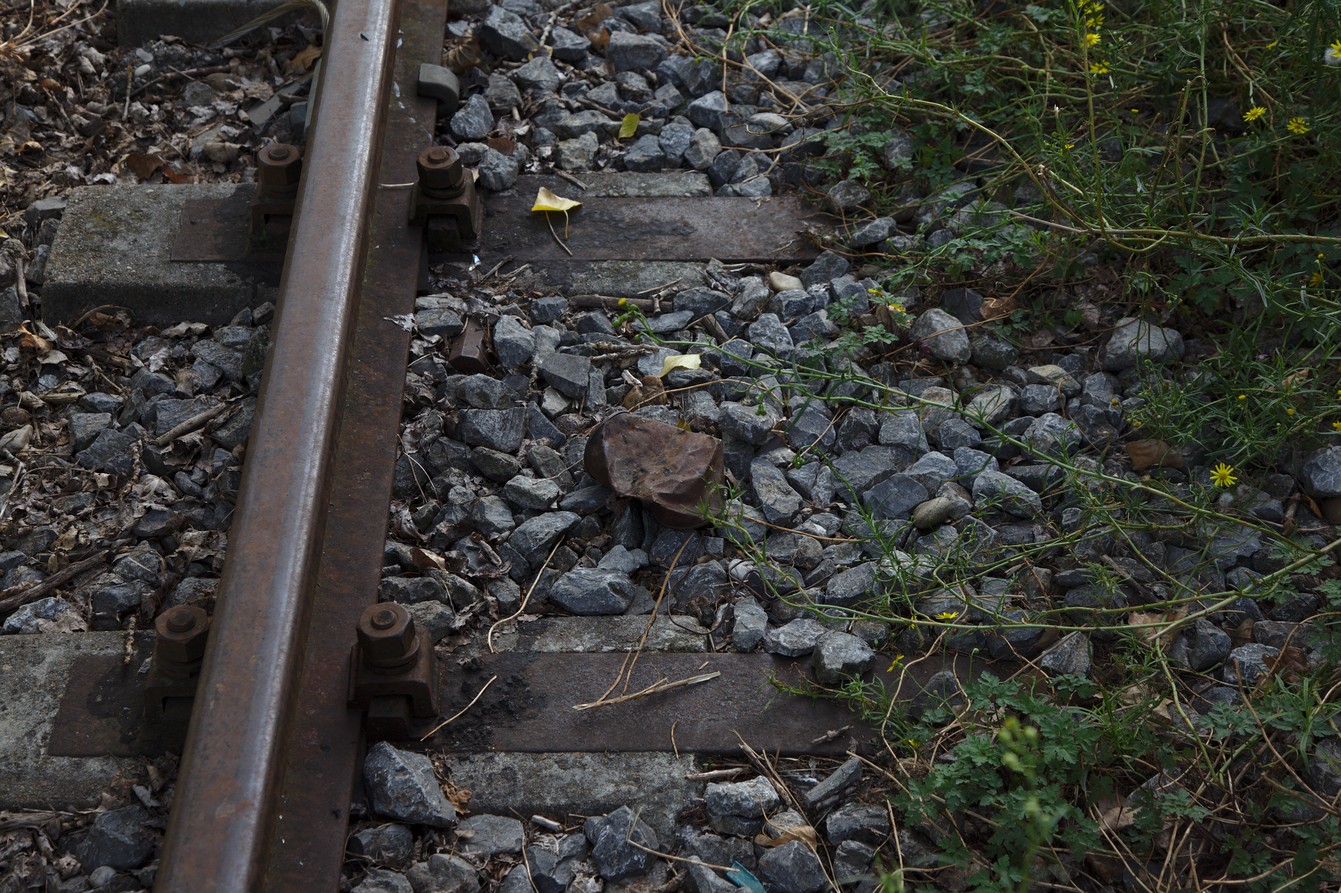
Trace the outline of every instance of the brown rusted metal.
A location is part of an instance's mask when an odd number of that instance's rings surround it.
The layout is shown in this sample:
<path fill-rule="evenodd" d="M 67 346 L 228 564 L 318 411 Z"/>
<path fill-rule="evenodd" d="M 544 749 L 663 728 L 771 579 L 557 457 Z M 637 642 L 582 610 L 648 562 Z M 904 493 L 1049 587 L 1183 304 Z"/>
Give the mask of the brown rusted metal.
<path fill-rule="evenodd" d="M 282 282 L 274 337 L 248 453 L 214 619 L 155 887 L 161 893 L 250 893 L 263 887 L 294 690 L 307 642 L 306 630 L 330 492 L 330 454 L 336 432 L 349 335 L 363 273 L 375 172 L 378 168 L 398 12 L 396 0 L 341 0 L 329 28 L 313 130 Z"/>
<path fill-rule="evenodd" d="M 491 369 L 488 352 L 488 344 L 487 329 L 480 321 L 473 318 L 466 318 L 462 332 L 450 341 L 448 355 L 448 363 L 457 371 L 464 374 L 488 373 Z"/>
<path fill-rule="evenodd" d="M 250 237 L 253 242 L 283 242 L 287 240 L 298 192 L 302 168 L 301 150 L 297 146 L 281 143 L 271 143 L 257 153 L 257 179 L 258 187 L 252 206 Z"/>
<path fill-rule="evenodd" d="M 156 635 L 150 669 L 146 679 L 144 705 L 145 718 L 152 723 L 162 722 L 166 717 L 189 714 L 190 703 L 194 696 L 208 639 L 209 619 L 204 609 L 194 606 L 174 606 L 155 619 Z"/>
<path fill-rule="evenodd" d="M 484 207 L 472 178 L 464 175 L 464 169 L 457 153 L 449 147 L 433 146 L 422 151 L 416 161 L 417 177 L 409 218 L 412 225 L 425 228 L 428 251 L 439 253 L 455 250 L 479 237 L 483 229 Z"/>
<path fill-rule="evenodd" d="M 431 639 L 427 631 L 417 631 L 410 613 L 400 604 L 384 603 L 368 606 L 359 621 L 356 644 L 351 655 L 349 685 L 349 705 L 366 711 L 367 721 L 366 733 L 372 739 L 401 738 L 408 736 L 415 718 L 426 719 L 436 716 L 438 711 L 436 662 Z"/>
<path fill-rule="evenodd" d="M 410 335 L 392 320 L 398 315 L 412 314 L 422 254 L 421 234 L 407 227 L 411 191 L 397 185 L 414 179 L 418 149 L 433 138 L 435 101 L 414 91 L 419 62 L 439 55 L 447 10 L 441 0 L 402 0 L 395 73 L 400 98 L 389 106 L 377 183 L 386 185 L 377 191 L 371 211 L 375 246 L 364 274 L 346 377 L 342 421 L 332 459 L 332 486 L 307 644 L 295 699 L 295 719 L 286 743 L 279 812 L 264 881 L 264 890 L 328 891 L 338 889 L 354 789 L 363 751 L 363 716 L 348 705 L 350 653 L 356 625 L 366 606 L 376 601 L 397 449 Z"/>

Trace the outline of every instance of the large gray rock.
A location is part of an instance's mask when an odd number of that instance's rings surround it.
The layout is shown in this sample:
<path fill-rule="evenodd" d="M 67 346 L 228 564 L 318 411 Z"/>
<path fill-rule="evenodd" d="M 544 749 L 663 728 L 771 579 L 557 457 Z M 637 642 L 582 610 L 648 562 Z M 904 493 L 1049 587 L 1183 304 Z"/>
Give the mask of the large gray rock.
<path fill-rule="evenodd" d="M 492 815 L 475 815 L 462 820 L 457 827 L 458 849 L 464 855 L 486 858 L 502 854 L 520 854 L 525 836 L 523 823 L 519 820 L 511 817 Z"/>
<path fill-rule="evenodd" d="M 1181 334 L 1174 329 L 1157 326 L 1141 320 L 1128 320 L 1116 328 L 1100 355 L 1100 363 L 1105 370 L 1117 373 L 1133 367 L 1142 362 L 1165 364 L 1181 359 L 1184 353 L 1184 344 Z"/>
<path fill-rule="evenodd" d="M 765 818 L 781 804 L 781 800 L 772 784 L 767 778 L 760 776 L 745 782 L 709 783 L 705 790 L 705 806 L 710 826 L 721 833 L 742 836 L 749 836 L 759 833 L 764 824 Z"/>
<path fill-rule="evenodd" d="M 1323 498 L 1341 496 L 1341 447 L 1328 447 L 1311 452 L 1299 471 L 1299 483 L 1303 490 L 1312 496 Z"/>
<path fill-rule="evenodd" d="M 458 856 L 443 854 L 434 854 L 425 862 L 418 862 L 406 871 L 406 876 L 410 882 L 415 893 L 478 893 L 480 887 L 477 870 L 466 861 Z"/>
<path fill-rule="evenodd" d="M 642 35 L 616 30 L 611 36 L 605 52 L 606 58 L 616 72 L 627 71 L 648 71 L 655 68 L 669 54 L 664 40 L 651 35 Z"/>
<path fill-rule="evenodd" d="M 972 493 L 974 500 L 979 506 L 986 502 L 997 504 L 1004 511 L 1019 518 L 1030 519 L 1035 517 L 1043 510 L 1040 496 L 1020 481 L 998 471 L 984 470 L 973 480 Z"/>
<path fill-rule="evenodd" d="M 461 440 L 471 446 L 484 446 L 505 453 L 516 453 L 520 448 L 525 429 L 526 411 L 521 406 L 507 409 L 494 410 L 484 409 L 464 409 L 459 412 Z"/>
<path fill-rule="evenodd" d="M 1169 651 L 1170 658 L 1176 662 L 1182 663 L 1199 672 L 1205 671 L 1225 660 L 1232 648 L 1232 641 L 1229 635 L 1207 619 L 1200 618 L 1180 636 L 1174 641 Z"/>
<path fill-rule="evenodd" d="M 810 618 L 799 618 L 788 623 L 784 626 L 769 630 L 765 637 L 765 651 L 787 657 L 800 657 L 811 653 L 821 638 L 828 630 L 824 625 Z"/>
<path fill-rule="evenodd" d="M 453 828 L 456 823 L 456 810 L 442 793 L 429 758 L 423 754 L 401 751 L 383 741 L 370 748 L 364 763 L 363 777 L 372 810 L 377 814 L 402 821 L 439 828 Z"/>
<path fill-rule="evenodd" d="M 1226 683 L 1248 689 L 1254 686 L 1272 670 L 1267 661 L 1272 661 L 1281 654 L 1278 648 L 1256 643 L 1250 643 L 1231 650 L 1221 671 L 1221 677 Z"/>
<path fill-rule="evenodd" d="M 580 521 L 581 517 L 572 512 L 561 511 L 544 514 L 527 520 L 516 528 L 507 542 L 526 561 L 532 566 L 537 567 L 542 563 L 556 540 Z"/>
<path fill-rule="evenodd" d="M 521 62 L 540 50 L 539 44 L 530 28 L 521 17 L 499 6 L 491 6 L 477 32 L 482 46 L 495 55 L 511 61 Z"/>
<path fill-rule="evenodd" d="M 741 653 L 752 651 L 764 638 L 767 628 L 767 613 L 754 599 L 747 596 L 736 601 L 733 605 L 733 615 L 734 619 L 731 634 L 732 646 Z"/>
<path fill-rule="evenodd" d="M 482 188 L 492 191 L 502 191 L 511 188 L 518 178 L 520 166 L 516 157 L 503 154 L 492 148 L 487 148 L 478 165 L 478 182 Z"/>
<path fill-rule="evenodd" d="M 820 683 L 835 684 L 846 681 L 848 677 L 863 674 L 874 666 L 875 656 L 869 645 L 862 639 L 849 633 L 830 631 L 821 636 L 812 655 L 812 660 L 816 678 Z"/>
<path fill-rule="evenodd" d="M 149 815 L 140 806 L 128 806 L 101 814 L 95 820 L 79 851 L 80 862 L 87 872 L 103 865 L 120 871 L 136 868 L 145 863 L 153 853 L 157 837 L 149 826 Z"/>
<path fill-rule="evenodd" d="M 493 338 L 494 348 L 500 363 L 505 369 L 514 370 L 531 362 L 536 345 L 534 332 L 525 326 L 515 317 L 505 315 L 500 317 L 494 327 Z"/>
<path fill-rule="evenodd" d="M 817 893 L 828 885 L 822 864 L 815 852 L 798 839 L 767 849 L 759 859 L 759 874 L 769 887 L 779 893 Z"/>
<path fill-rule="evenodd" d="M 487 101 L 481 94 L 472 95 L 455 113 L 450 120 L 451 131 L 462 141 L 480 141 L 486 138 L 494 127 L 494 117 Z"/>
<path fill-rule="evenodd" d="M 648 850 L 660 850 L 660 844 L 654 831 L 638 818 L 630 807 L 625 806 L 606 816 L 588 818 L 584 825 L 584 832 L 591 845 L 591 854 L 600 875 L 608 881 L 617 881 L 646 874 L 654 858 Z"/>
<path fill-rule="evenodd" d="M 795 518 L 802 506 L 802 499 L 787 481 L 783 472 L 765 459 L 757 458 L 751 464 L 751 485 L 757 502 L 767 521 L 774 524 L 789 525 Z"/>
<path fill-rule="evenodd" d="M 369 868 L 362 881 L 352 889 L 352 893 L 414 893 L 414 888 L 408 879 L 397 872 L 379 868 Z"/>
<path fill-rule="evenodd" d="M 972 358 L 972 348 L 967 331 L 962 323 L 949 313 L 938 308 L 932 308 L 921 314 L 910 329 L 909 336 L 914 340 L 924 343 L 932 355 L 947 362 L 966 363 Z"/>
<path fill-rule="evenodd" d="M 548 594 L 548 601 L 578 616 L 596 616 L 622 614 L 642 590 L 630 580 L 627 574 L 610 568 L 577 568 L 563 575 L 556 581 Z"/>
<path fill-rule="evenodd" d="M 1087 676 L 1091 667 L 1091 645 L 1088 637 L 1084 632 L 1076 631 L 1065 636 L 1040 656 L 1038 660 L 1040 666 L 1049 674 L 1060 675 Z"/>

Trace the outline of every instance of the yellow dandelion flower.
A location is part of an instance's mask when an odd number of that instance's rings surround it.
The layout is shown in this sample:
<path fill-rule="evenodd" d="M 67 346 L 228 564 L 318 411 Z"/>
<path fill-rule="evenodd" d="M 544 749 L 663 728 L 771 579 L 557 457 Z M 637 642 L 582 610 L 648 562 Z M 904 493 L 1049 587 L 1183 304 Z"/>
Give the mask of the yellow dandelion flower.
<path fill-rule="evenodd" d="M 1099 33 L 1091 31 L 1085 34 L 1085 39 L 1086 45 L 1092 47 L 1097 45 L 1101 42 L 1101 37 Z"/>
<path fill-rule="evenodd" d="M 1303 135 L 1309 132 L 1310 126 L 1307 119 L 1302 116 L 1296 116 L 1289 119 L 1286 125 L 1286 129 L 1290 132 L 1296 135 Z"/>
<path fill-rule="evenodd" d="M 1324 49 L 1323 58 L 1324 64 L 1335 66 L 1336 65 L 1341 65 L 1341 40 L 1337 40 Z"/>
<path fill-rule="evenodd" d="M 1225 488 L 1233 486 L 1237 481 L 1233 467 L 1222 462 L 1213 467 L 1211 471 L 1211 478 L 1212 482 L 1216 487 Z"/>
<path fill-rule="evenodd" d="M 947 611 L 949 610 L 938 613 L 935 617 L 936 620 L 945 621 L 951 621 L 955 620 L 960 616 L 960 612 L 956 611 Z"/>
<path fill-rule="evenodd" d="M 1295 408 L 1291 407 L 1285 410 L 1286 415 L 1292 417 L 1296 414 Z"/>
<path fill-rule="evenodd" d="M 1341 432 L 1341 420 L 1331 422 L 1331 426 L 1334 431 Z"/>
<path fill-rule="evenodd" d="M 1314 287 L 1320 287 L 1324 281 L 1324 277 L 1321 270 L 1316 270 L 1309 276 L 1309 286 Z"/>
<path fill-rule="evenodd" d="M 1242 401 L 1247 399 L 1247 395 L 1245 394 L 1239 394 L 1237 398 L 1238 400 Z"/>
<path fill-rule="evenodd" d="M 1089 69 L 1090 73 L 1097 74 L 1108 74 L 1110 70 L 1108 63 L 1100 61 L 1092 64 Z"/>
<path fill-rule="evenodd" d="M 1252 106 L 1243 116 L 1243 120 L 1250 123 L 1259 119 L 1265 114 L 1266 110 L 1263 106 Z"/>

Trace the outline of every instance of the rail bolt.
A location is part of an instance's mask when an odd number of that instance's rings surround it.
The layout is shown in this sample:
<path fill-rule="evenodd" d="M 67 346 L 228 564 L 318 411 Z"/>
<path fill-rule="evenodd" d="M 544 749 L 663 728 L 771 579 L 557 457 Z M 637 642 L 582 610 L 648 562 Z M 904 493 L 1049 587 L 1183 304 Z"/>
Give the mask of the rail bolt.
<path fill-rule="evenodd" d="M 210 620 L 204 610 L 196 606 L 176 606 L 165 611 L 156 618 L 155 625 L 157 636 L 154 649 L 155 658 L 176 665 L 189 665 L 203 659 Z"/>
<path fill-rule="evenodd" d="M 433 146 L 422 151 L 417 160 L 417 168 L 420 188 L 430 192 L 452 192 L 461 188 L 465 172 L 458 154 L 450 147 Z"/>
<path fill-rule="evenodd" d="M 399 673 L 413 665 L 419 656 L 419 642 L 413 620 L 406 609 L 399 604 L 388 602 L 369 606 L 363 613 L 357 627 L 358 640 L 364 662 L 369 668 L 384 673 Z"/>
<path fill-rule="evenodd" d="M 301 173 L 301 151 L 297 146 L 281 143 L 271 143 L 257 153 L 258 175 L 258 183 L 261 192 L 270 195 L 292 193 L 297 191 Z"/>

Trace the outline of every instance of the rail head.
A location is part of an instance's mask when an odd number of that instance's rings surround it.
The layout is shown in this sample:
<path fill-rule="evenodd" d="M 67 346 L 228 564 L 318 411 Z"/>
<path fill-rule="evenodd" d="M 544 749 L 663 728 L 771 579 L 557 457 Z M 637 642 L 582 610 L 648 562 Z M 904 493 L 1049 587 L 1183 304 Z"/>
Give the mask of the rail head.
<path fill-rule="evenodd" d="M 331 444 L 335 435 L 347 340 L 357 303 L 367 245 L 368 227 L 394 55 L 400 0 L 341 0 L 331 21 L 315 115 L 278 302 L 278 316 L 244 471 L 210 638 L 155 889 L 161 893 L 247 893 L 259 889 L 279 785 L 280 750 L 300 661 L 326 508 Z"/>

